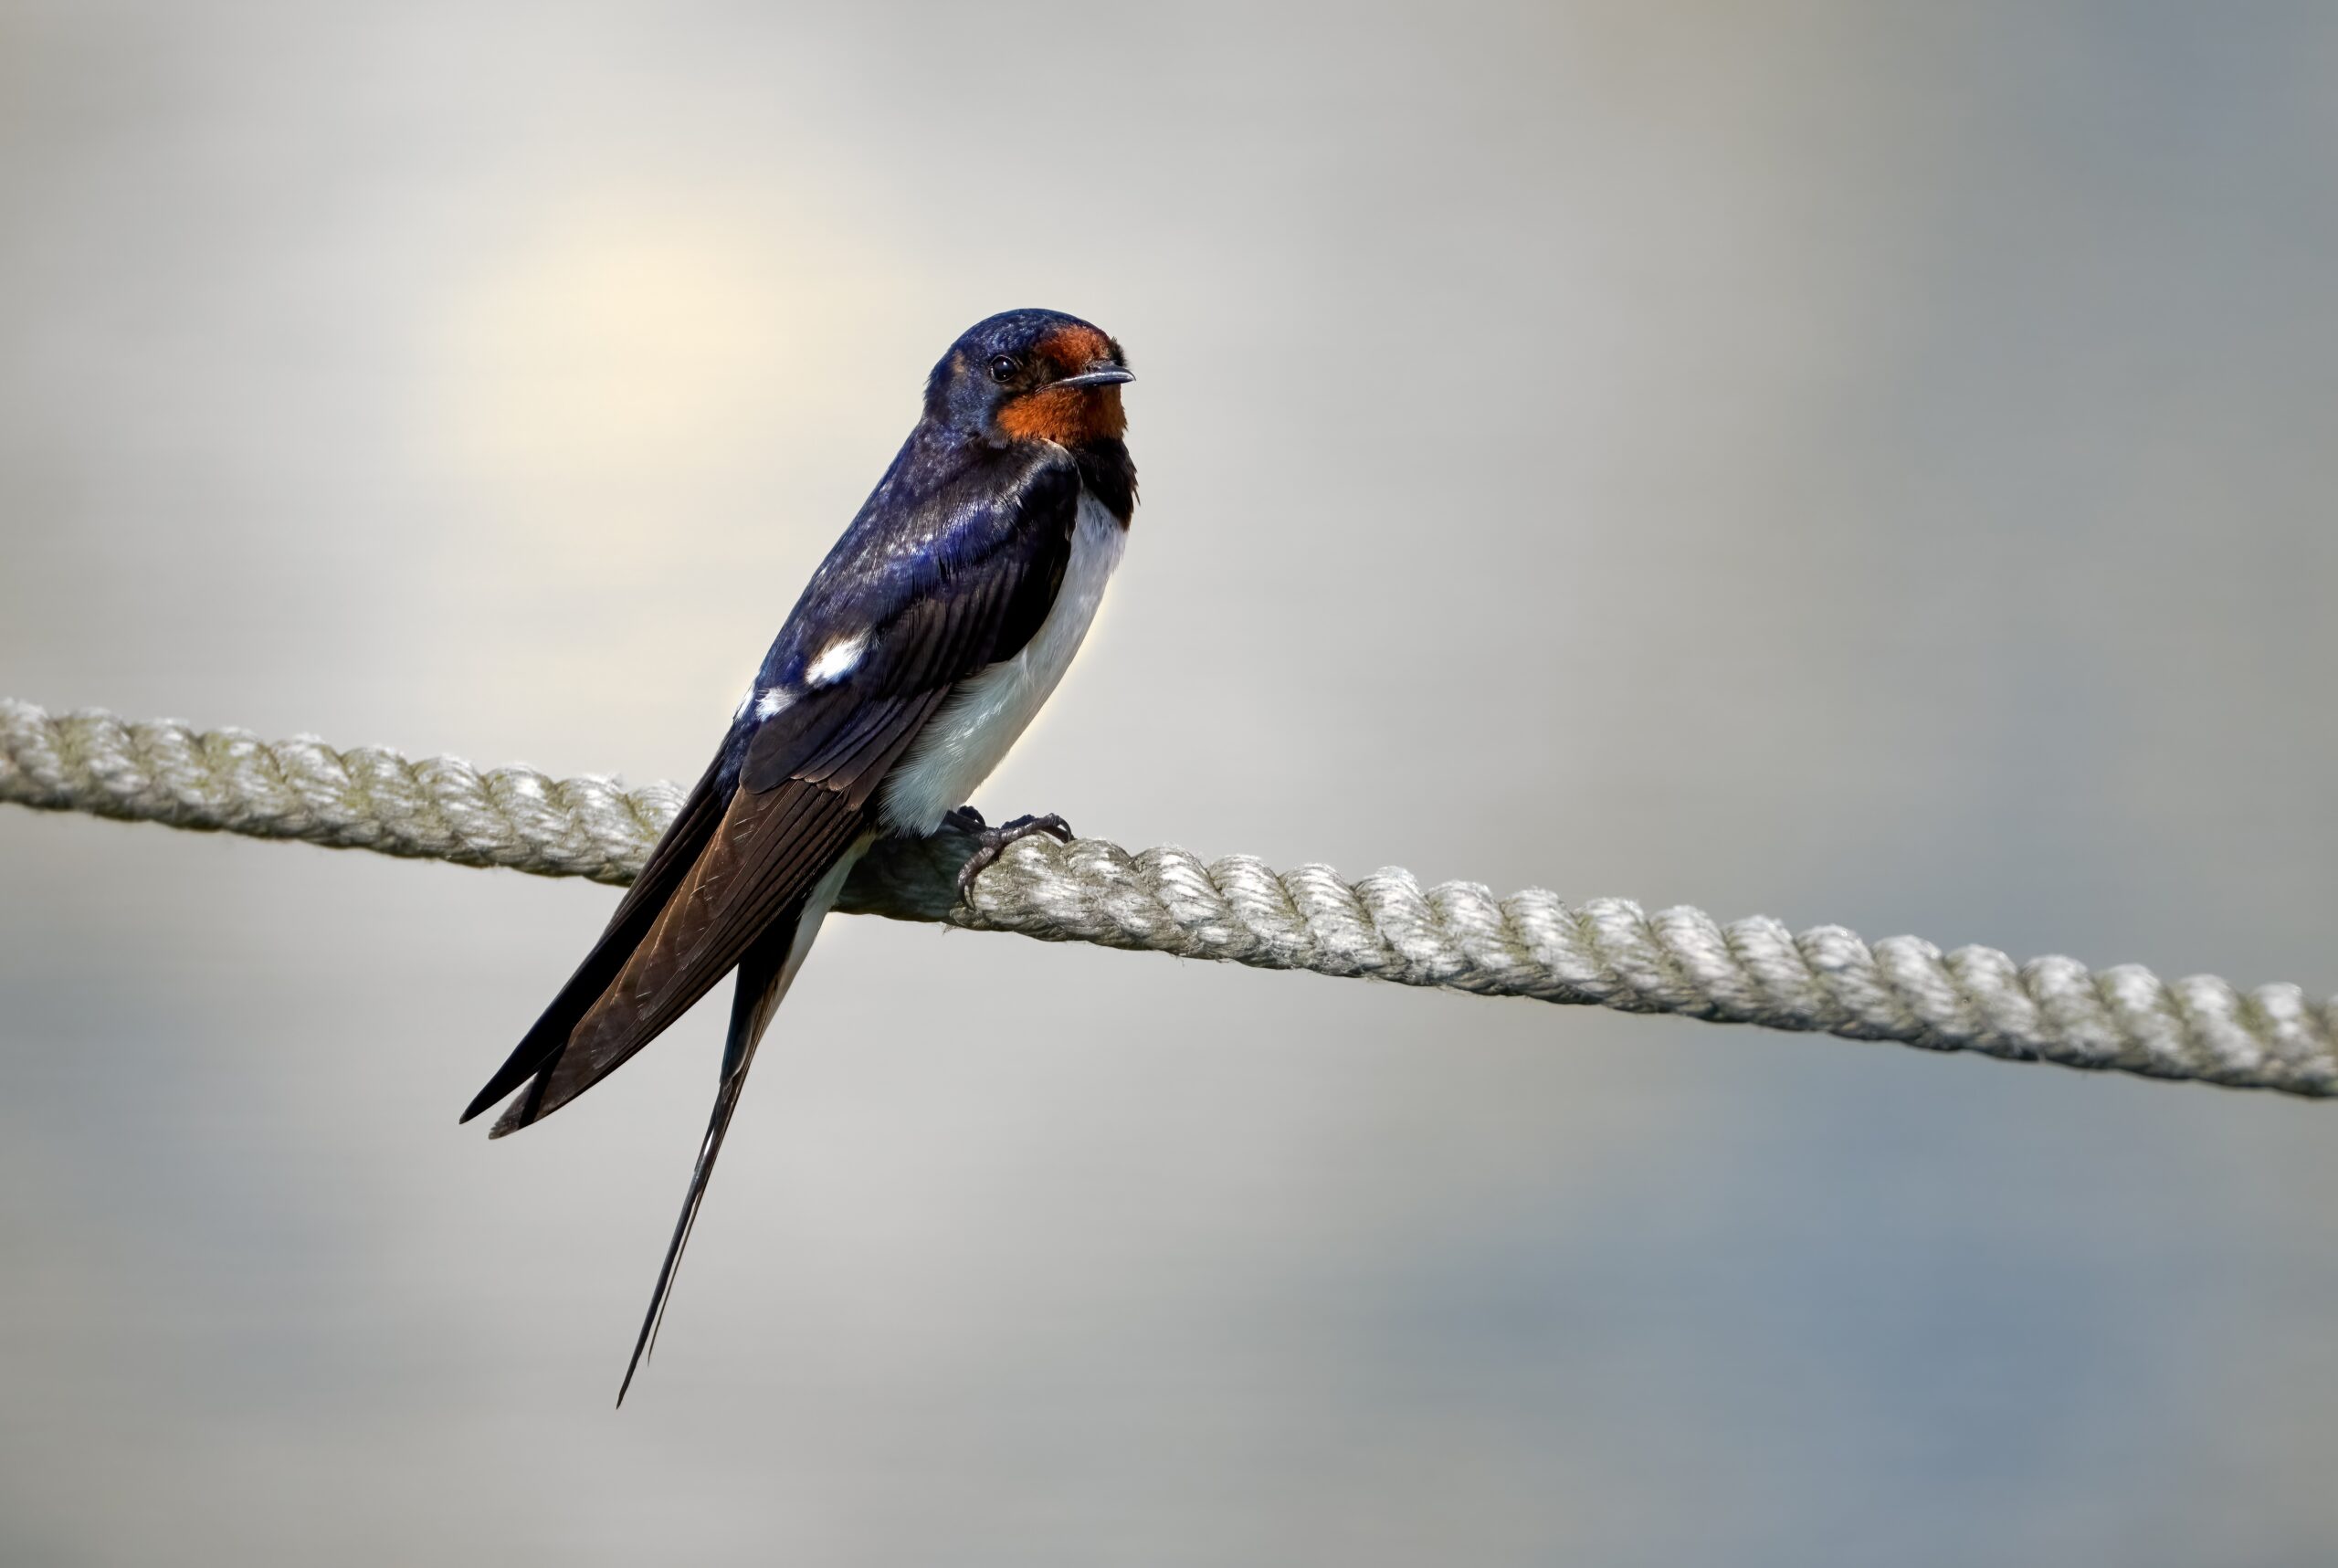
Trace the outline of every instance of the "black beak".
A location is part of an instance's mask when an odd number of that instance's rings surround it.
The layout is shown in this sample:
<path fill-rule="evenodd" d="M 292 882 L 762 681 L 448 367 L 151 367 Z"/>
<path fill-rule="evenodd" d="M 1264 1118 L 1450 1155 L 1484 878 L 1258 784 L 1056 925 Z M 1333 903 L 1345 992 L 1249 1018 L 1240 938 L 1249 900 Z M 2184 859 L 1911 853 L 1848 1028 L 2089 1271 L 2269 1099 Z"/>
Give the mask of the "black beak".
<path fill-rule="evenodd" d="M 1051 384 L 1059 387 L 1081 387 L 1099 386 L 1128 383 L 1134 379 L 1132 373 L 1123 368 L 1105 363 L 1080 374 L 1060 379 Z"/>

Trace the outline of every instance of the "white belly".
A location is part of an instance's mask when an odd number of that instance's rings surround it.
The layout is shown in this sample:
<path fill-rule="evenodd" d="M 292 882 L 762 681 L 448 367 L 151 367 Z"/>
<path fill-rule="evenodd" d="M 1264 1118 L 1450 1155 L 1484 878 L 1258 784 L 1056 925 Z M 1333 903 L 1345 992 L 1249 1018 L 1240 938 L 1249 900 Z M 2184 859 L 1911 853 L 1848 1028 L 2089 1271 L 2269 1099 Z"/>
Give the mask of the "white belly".
<path fill-rule="evenodd" d="M 932 834 L 947 812 L 968 801 L 975 788 L 995 770 L 1053 691 L 1086 636 L 1125 543 L 1126 530 L 1102 505 L 1083 493 L 1079 504 L 1070 557 L 1057 597 L 1039 630 L 1014 658 L 991 666 L 957 688 L 887 780 L 880 801 L 880 820 L 890 832 L 918 835 Z"/>

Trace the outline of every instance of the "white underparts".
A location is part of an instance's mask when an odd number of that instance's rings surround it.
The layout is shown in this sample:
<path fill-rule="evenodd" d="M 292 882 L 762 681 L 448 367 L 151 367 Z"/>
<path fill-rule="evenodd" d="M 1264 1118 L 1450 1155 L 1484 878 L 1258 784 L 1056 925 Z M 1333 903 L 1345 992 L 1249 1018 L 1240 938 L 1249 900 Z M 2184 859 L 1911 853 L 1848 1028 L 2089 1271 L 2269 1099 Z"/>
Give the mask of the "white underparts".
<path fill-rule="evenodd" d="M 1126 528 L 1099 502 L 1083 492 L 1079 504 L 1070 557 L 1056 599 L 1037 634 L 1014 658 L 990 667 L 961 684 L 926 727 L 886 782 L 880 800 L 880 820 L 888 829 L 904 834 L 928 835 L 992 773 L 1039 710 L 1065 673 L 1089 629 L 1125 543 Z"/>

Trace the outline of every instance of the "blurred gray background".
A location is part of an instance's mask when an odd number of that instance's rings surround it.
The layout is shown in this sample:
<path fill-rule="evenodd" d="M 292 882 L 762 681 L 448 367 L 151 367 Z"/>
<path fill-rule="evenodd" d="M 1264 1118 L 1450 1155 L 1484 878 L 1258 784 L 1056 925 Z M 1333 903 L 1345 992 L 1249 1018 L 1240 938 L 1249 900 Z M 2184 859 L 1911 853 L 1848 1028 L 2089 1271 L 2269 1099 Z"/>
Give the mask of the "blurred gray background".
<path fill-rule="evenodd" d="M 695 773 L 787 605 L 909 426 L 924 369 L 971 320 L 1024 303 L 1085 313 L 1126 342 L 1143 500 L 1127 563 L 1080 668 L 981 802 L 1119 839 L 1639 899 L 2337 991 L 2332 589 L 2338 581 L 2338 16 L 2326 5 L 928 6 L 0 4 L 0 692 L 639 780 Z M 1618 1564 L 2324 1563 L 2338 1559 L 2338 1109 L 1858 1045 L 1374 987 L 862 921 L 835 921 L 765 1053 L 653 1365 L 622 1415 L 608 1408 L 711 1092 L 717 1007 L 539 1131 L 491 1146 L 453 1117 L 598 929 L 609 889 L 5 810 L 0 822 L 0 1558 L 13 1563 Z"/>

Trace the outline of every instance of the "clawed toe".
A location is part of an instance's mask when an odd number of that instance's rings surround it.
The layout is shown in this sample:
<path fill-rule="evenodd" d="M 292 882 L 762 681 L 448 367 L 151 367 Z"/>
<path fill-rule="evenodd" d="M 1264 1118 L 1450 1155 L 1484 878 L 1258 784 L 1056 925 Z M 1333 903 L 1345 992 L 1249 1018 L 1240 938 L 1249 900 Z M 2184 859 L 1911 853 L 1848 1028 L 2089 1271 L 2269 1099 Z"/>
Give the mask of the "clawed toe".
<path fill-rule="evenodd" d="M 1072 841 L 1074 835 L 1068 823 L 1058 814 L 1020 816 L 1006 824 L 999 829 L 1007 842 L 1034 834 L 1045 834 L 1067 844 Z"/>
<path fill-rule="evenodd" d="M 970 806 L 963 806 L 949 814 L 945 821 L 975 839 L 978 847 L 959 869 L 957 884 L 960 900 L 971 906 L 971 889 L 977 877 L 997 860 L 1006 846 L 1021 838 L 1042 833 L 1068 844 L 1075 837 L 1068 823 L 1058 814 L 1019 816 L 995 828 L 986 825 L 980 813 Z"/>

